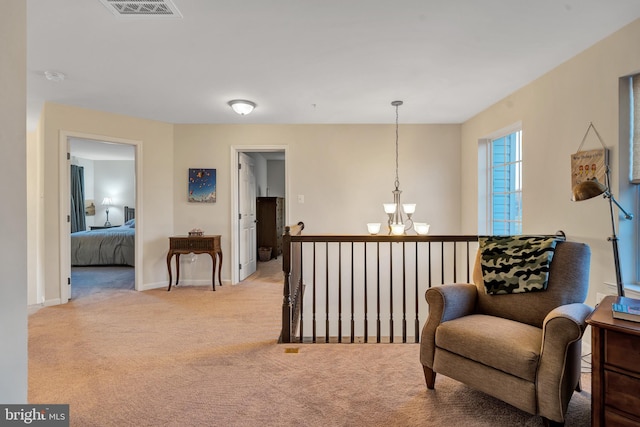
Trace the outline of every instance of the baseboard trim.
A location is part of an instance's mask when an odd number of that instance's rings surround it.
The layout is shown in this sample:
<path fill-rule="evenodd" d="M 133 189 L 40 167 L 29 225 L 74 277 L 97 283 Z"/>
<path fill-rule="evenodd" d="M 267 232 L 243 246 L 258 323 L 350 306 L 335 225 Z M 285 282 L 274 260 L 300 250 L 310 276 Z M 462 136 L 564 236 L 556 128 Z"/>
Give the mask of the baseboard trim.
<path fill-rule="evenodd" d="M 178 287 L 183 286 L 194 286 L 211 287 L 211 280 L 181 280 Z M 145 284 L 141 286 L 138 290 L 143 291 L 161 288 L 168 288 L 168 281 L 160 282 Z M 222 285 L 231 285 L 231 282 L 228 280 L 223 280 Z M 219 284 L 216 279 L 216 286 L 219 286 Z M 176 286 L 175 283 L 172 288 Z"/>
<path fill-rule="evenodd" d="M 157 282 L 155 283 L 151 283 L 143 284 L 143 285 L 139 287 L 138 291 L 143 291 L 161 288 L 165 287 L 169 287 L 167 282 Z"/>
<path fill-rule="evenodd" d="M 54 298 L 56 299 L 46 300 L 44 301 L 42 305 L 46 307 L 49 306 L 53 306 L 62 304 L 61 303 L 61 299 L 59 298 Z"/>

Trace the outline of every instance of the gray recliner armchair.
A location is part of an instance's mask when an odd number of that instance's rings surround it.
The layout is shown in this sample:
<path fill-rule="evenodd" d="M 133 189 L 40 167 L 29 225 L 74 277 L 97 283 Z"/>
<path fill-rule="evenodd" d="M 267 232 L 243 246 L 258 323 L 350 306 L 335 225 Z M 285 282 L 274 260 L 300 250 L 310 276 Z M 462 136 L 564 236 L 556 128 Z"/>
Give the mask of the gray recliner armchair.
<path fill-rule="evenodd" d="M 425 295 L 429 306 L 429 315 L 422 331 L 420 356 L 428 389 L 434 389 L 436 373 L 455 379 L 529 413 L 541 416 L 547 426 L 563 425 L 569 402 L 575 389 L 580 391 L 581 355 L 581 341 L 586 324 L 585 319 L 593 309 L 584 304 L 588 288 L 590 260 L 590 249 L 586 244 L 562 241 L 556 244 L 552 260 L 548 266 L 548 280 L 546 290 L 535 292 L 513 293 L 501 295 L 488 294 L 484 282 L 479 249 L 473 274 L 473 284 L 454 284 L 435 287 L 428 290 Z"/>

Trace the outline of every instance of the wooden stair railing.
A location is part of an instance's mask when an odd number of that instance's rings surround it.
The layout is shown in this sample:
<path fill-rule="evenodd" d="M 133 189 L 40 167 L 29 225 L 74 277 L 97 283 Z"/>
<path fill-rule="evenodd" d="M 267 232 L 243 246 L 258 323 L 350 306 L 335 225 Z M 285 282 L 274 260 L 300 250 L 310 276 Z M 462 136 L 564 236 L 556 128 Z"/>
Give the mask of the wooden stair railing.
<path fill-rule="evenodd" d="M 283 303 L 282 310 L 282 330 L 279 342 L 290 343 L 295 335 L 299 319 L 301 296 L 303 291 L 302 270 L 302 256 L 301 251 L 302 247 L 300 243 L 292 243 L 291 236 L 299 236 L 304 228 L 304 222 L 298 222 L 296 225 L 286 226 L 284 230 L 283 241 L 283 250 L 282 267 L 284 275 Z"/>
<path fill-rule="evenodd" d="M 466 282 L 470 281 L 478 239 L 476 235 L 417 236 L 369 235 L 301 235 L 305 224 L 301 223 L 286 228 L 283 238 L 283 272 L 284 276 L 281 342 L 395 342 L 419 342 L 420 324 L 426 320 L 424 293 L 429 287 L 458 281 L 459 277 Z M 369 329 L 375 329 L 375 336 L 369 337 Z M 305 287 L 309 287 L 309 296 L 305 298 Z M 311 323 L 305 330 L 305 322 Z"/>

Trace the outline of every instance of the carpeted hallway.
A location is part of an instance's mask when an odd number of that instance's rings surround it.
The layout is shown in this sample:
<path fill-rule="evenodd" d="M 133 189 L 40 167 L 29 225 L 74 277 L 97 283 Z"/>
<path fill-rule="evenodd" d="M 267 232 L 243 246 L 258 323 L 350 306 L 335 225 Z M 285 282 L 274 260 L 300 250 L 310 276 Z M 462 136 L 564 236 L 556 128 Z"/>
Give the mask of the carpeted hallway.
<path fill-rule="evenodd" d="M 419 347 L 414 344 L 321 344 L 287 345 L 277 344 L 280 326 L 282 291 L 279 259 L 260 264 L 256 274 L 238 286 L 221 286 L 214 292 L 207 286 L 181 286 L 168 293 L 165 288 L 141 292 L 116 288 L 86 294 L 65 305 L 40 308 L 29 316 L 29 403 L 69 403 L 72 426 L 444 426 L 542 426 L 542 419 L 527 414 L 445 377 L 437 377 L 436 391 L 427 391 L 418 357 Z M 583 392 L 574 394 L 566 427 L 590 426 L 590 375 L 584 374 Z M 284 352 L 296 348 L 298 353 Z"/>

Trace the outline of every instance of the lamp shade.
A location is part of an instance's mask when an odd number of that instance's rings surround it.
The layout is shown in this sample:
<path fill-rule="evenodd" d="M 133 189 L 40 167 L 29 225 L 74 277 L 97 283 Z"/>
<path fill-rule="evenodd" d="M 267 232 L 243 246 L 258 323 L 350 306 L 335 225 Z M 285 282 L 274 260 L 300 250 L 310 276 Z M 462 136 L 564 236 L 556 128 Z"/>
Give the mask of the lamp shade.
<path fill-rule="evenodd" d="M 607 187 L 605 186 L 596 179 L 592 179 L 590 180 L 586 180 L 580 183 L 573 187 L 572 192 L 572 201 L 581 201 L 589 199 L 601 195 L 607 191 Z"/>
<path fill-rule="evenodd" d="M 430 225 L 431 224 L 423 223 L 414 223 L 414 228 L 417 234 L 420 235 L 426 235 L 429 233 Z"/>
<path fill-rule="evenodd" d="M 251 113 L 256 106 L 254 102 L 246 100 L 236 99 L 237 100 L 232 100 L 227 103 L 237 114 L 244 115 Z"/>
<path fill-rule="evenodd" d="M 374 235 L 378 234 L 380 232 L 381 224 L 382 223 L 367 223 L 367 226 L 369 234 Z"/>
<path fill-rule="evenodd" d="M 106 206 L 111 206 L 113 203 L 111 198 L 110 197 L 107 197 L 103 198 L 101 205 Z"/>
<path fill-rule="evenodd" d="M 403 235 L 405 231 L 405 225 L 402 223 L 395 223 L 391 224 L 391 231 L 393 235 Z"/>
<path fill-rule="evenodd" d="M 403 209 L 406 214 L 411 214 L 415 213 L 416 205 L 417 204 L 403 204 Z"/>
<path fill-rule="evenodd" d="M 393 203 L 384 203 L 383 205 L 385 213 L 390 214 L 392 214 L 396 212 L 396 205 Z"/>

